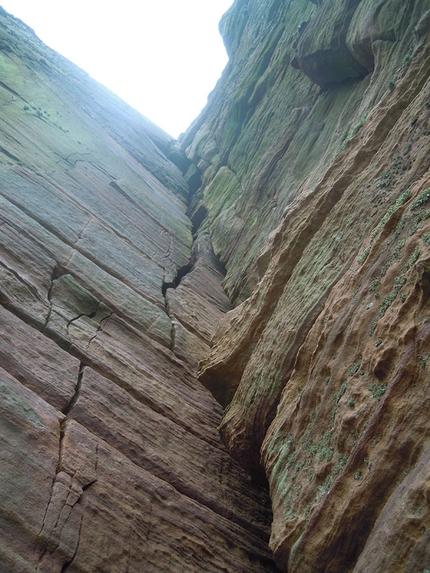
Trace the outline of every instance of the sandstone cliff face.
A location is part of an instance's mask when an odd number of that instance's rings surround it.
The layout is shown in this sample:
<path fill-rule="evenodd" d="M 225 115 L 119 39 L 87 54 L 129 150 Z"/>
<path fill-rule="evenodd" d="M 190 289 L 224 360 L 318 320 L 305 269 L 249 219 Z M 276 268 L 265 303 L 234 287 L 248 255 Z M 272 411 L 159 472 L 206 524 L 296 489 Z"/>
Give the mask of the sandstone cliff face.
<path fill-rule="evenodd" d="M 191 223 L 186 215 L 188 188 L 177 165 L 188 164 L 169 137 L 68 62 L 41 44 L 31 30 L 0 9 L 0 333 L 1 434 L 0 469 L 0 569 L 3 573 L 148 572 L 163 571 L 258 572 L 275 570 L 267 543 L 271 518 L 266 491 L 254 485 L 222 445 L 216 428 L 221 418 L 221 408 L 196 378 L 196 363 L 207 354 L 218 318 L 232 307 L 222 288 L 223 269 L 213 252 L 208 233 L 201 231 L 193 240 Z"/>
<path fill-rule="evenodd" d="M 178 144 L 41 43 L 27 27 L 0 11 L 0 229 L 1 399 L 0 561 L 5 572 L 27 572 L 275 571 L 268 539 L 279 570 L 300 573 L 428 572 L 430 568 L 429 302 L 430 286 L 430 7 L 427 0 L 378 2 L 374 0 L 237 0 L 220 25 L 231 60 L 207 106 Z M 273 519 L 264 487 L 268 481 Z M 226 449 L 256 480 L 251 480 Z"/>
<path fill-rule="evenodd" d="M 220 25 L 231 60 L 202 115 L 195 121 L 181 142 L 194 167 L 187 172 L 195 181 L 197 169 L 203 184 L 193 198 L 194 219 L 210 230 L 215 252 L 226 266 L 225 288 L 236 307 L 222 319 L 209 357 L 202 362 L 200 379 L 226 408 L 220 432 L 230 452 L 251 473 L 268 479 L 274 516 L 270 544 L 281 572 L 343 572 L 430 571 L 429 453 L 430 259 L 430 7 L 427 1 L 287 1 L 237 0 Z"/>

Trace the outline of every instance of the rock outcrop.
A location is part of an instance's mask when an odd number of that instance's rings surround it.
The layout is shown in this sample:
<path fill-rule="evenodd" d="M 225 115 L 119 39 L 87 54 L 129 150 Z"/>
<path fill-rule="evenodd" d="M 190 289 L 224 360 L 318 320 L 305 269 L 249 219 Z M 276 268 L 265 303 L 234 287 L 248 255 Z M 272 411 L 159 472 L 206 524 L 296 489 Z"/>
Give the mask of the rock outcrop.
<path fill-rule="evenodd" d="M 27 26 L 0 12 L 0 202 L 1 400 L 0 560 L 7 573 L 161 571 L 332 573 L 430 572 L 430 303 L 430 7 L 427 0 L 285 0 L 236 0 L 219 25 L 231 60 L 203 111 L 177 143 L 39 41 Z"/>
<path fill-rule="evenodd" d="M 0 11 L 0 236 L 0 371 L 1 389 L 0 570 L 4 573 L 203 571 L 259 572 L 275 570 L 267 544 L 271 514 L 265 489 L 251 483 L 244 470 L 229 456 L 217 433 L 222 409 L 196 379 L 197 361 L 207 354 L 218 318 L 232 307 L 220 284 L 225 271 L 214 255 L 208 233 L 202 231 L 193 240 L 191 222 L 186 215 L 188 188 L 176 163 L 186 166 L 189 162 L 166 135 L 77 68 L 44 46 L 28 27 Z"/>
<path fill-rule="evenodd" d="M 193 206 L 206 205 L 214 250 L 226 267 L 225 288 L 236 307 L 222 319 L 210 355 L 201 364 L 200 380 L 226 408 L 220 431 L 229 450 L 253 475 L 268 478 L 274 516 L 270 543 L 279 569 L 291 573 L 430 571 L 429 454 L 429 386 L 430 328 L 429 324 L 430 221 L 430 11 L 428 2 L 367 1 L 261 2 L 236 2 L 221 23 L 231 61 L 201 117 L 196 120 L 181 142 L 187 155 L 201 172 L 202 187 Z"/>

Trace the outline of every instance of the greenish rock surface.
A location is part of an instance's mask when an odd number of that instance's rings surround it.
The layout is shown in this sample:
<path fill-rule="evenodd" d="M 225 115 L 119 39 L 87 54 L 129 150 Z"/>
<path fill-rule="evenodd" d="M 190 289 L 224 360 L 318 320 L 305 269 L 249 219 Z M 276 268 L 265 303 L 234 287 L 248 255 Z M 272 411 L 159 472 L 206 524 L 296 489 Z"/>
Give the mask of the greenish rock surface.
<path fill-rule="evenodd" d="M 334 573 L 425 572 L 430 569 L 429 457 L 430 257 L 430 7 L 427 0 L 335 0 L 236 0 L 220 24 L 230 61 L 201 114 L 177 143 L 46 46 L 23 24 L 0 10 L 0 334 L 1 449 L 0 560 L 9 573 L 149 572 L 162 571 Z"/>
<path fill-rule="evenodd" d="M 429 562 L 427 497 L 428 400 L 423 398 L 428 388 L 427 360 L 429 344 L 428 315 L 429 214 L 427 195 L 429 184 L 429 4 L 423 1 L 261 2 L 235 2 L 220 24 L 231 60 L 204 110 L 181 140 L 186 155 L 201 171 L 202 188 L 197 192 L 209 214 L 206 221 L 216 251 L 226 267 L 225 288 L 236 308 L 221 320 L 210 355 L 200 364 L 200 379 L 226 409 L 219 431 L 230 452 L 255 476 L 268 481 L 274 515 L 270 544 L 281 572 L 424 571 Z"/>

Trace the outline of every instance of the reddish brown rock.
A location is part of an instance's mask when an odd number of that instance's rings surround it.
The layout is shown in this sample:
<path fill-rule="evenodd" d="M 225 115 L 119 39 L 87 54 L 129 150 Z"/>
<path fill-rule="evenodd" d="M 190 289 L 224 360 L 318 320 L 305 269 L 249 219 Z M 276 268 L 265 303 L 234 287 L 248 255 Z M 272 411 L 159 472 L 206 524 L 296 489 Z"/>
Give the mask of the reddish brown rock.
<path fill-rule="evenodd" d="M 18 380 L 44 400 L 61 411 L 65 409 L 74 395 L 79 373 L 80 365 L 78 360 L 60 349 L 54 342 L 28 326 L 11 313 L 0 307 L 0 334 L 1 338 L 0 359 L 2 367 L 12 376 Z"/>
<path fill-rule="evenodd" d="M 382 5 L 367 1 L 312 4 L 265 7 L 260 2 L 235 3 L 223 25 L 230 35 L 229 23 L 241 23 L 238 44 L 228 37 L 232 61 L 203 115 L 184 138 L 187 154 L 200 167 L 212 236 L 228 269 L 225 284 L 238 306 L 221 320 L 210 355 L 202 361 L 200 379 L 226 408 L 220 430 L 229 451 L 254 475 L 268 478 L 274 516 L 270 545 L 280 570 L 290 572 L 408 571 L 429 569 L 427 460 L 428 440 L 428 361 L 430 344 L 428 324 L 429 206 L 429 96 L 428 5 L 419 1 L 406 5 L 391 1 Z M 306 77 L 283 67 L 296 47 L 303 71 L 326 90 L 315 93 Z M 232 190 L 230 205 L 222 191 Z M 365 73 L 349 73 L 363 65 Z"/>
<path fill-rule="evenodd" d="M 195 571 L 267 572 L 276 570 L 267 544 L 271 515 L 266 490 L 255 485 L 222 445 L 216 428 L 223 412 L 197 380 L 196 363 L 208 350 L 217 322 L 230 304 L 222 288 L 223 270 L 213 253 L 208 235 L 201 235 L 193 248 L 192 225 L 186 214 L 188 190 L 181 173 L 168 156 L 186 167 L 188 163 L 171 138 L 61 57 L 44 46 L 26 26 L 0 10 L 0 94 L 2 143 L 0 147 L 0 317 L 1 439 L 0 569 L 12 573 Z"/>
<path fill-rule="evenodd" d="M 179 357 L 191 361 L 196 366 L 208 354 L 218 323 L 225 313 L 231 309 L 231 304 L 220 284 L 225 274 L 222 266 L 214 254 L 209 235 L 205 233 L 198 237 L 194 244 L 191 262 L 186 270 L 186 274 L 177 285 L 166 289 L 166 307 L 173 324 L 172 339 L 172 348 Z"/>
<path fill-rule="evenodd" d="M 0 253 L 1 349 L 4 450 L 2 454 L 1 557 L 9 572 L 164 571 L 259 572 L 276 570 L 267 542 L 271 518 L 264 485 L 256 486 L 227 450 L 262 484 L 268 482 L 273 512 L 270 543 L 278 569 L 292 573 L 351 573 L 430 570 L 429 535 L 429 395 L 430 189 L 429 166 L 430 94 L 429 12 L 427 2 L 266 2 L 237 0 L 221 23 L 231 61 L 204 111 L 178 144 L 41 44 L 25 26 L 1 13 L 0 88 L 5 146 L 0 149 L 1 248 Z M 224 414 L 200 380 L 226 409 Z M 183 169 L 190 193 L 173 161 Z"/>
<path fill-rule="evenodd" d="M 1 539 L 0 548 L 2 567 L 6 571 L 35 571 L 38 561 L 33 551 L 38 544 L 52 490 L 52 481 L 55 474 L 58 461 L 58 446 L 60 438 L 60 426 L 65 416 L 15 379 L 1 368 L 0 373 L 1 386 L 0 419 L 2 442 L 0 465 L 2 477 L 0 481 L 1 497 L 0 517 L 2 526 L 0 530 Z"/>

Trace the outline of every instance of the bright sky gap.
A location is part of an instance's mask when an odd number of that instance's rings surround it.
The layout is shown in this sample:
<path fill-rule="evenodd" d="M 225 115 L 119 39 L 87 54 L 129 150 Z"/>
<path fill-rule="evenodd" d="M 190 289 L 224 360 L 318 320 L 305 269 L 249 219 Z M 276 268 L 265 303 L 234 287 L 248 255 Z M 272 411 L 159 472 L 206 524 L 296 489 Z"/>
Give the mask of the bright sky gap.
<path fill-rule="evenodd" d="M 123 0 L 119 3 L 99 0 L 0 0 L 0 5 L 7 11 L 22 20 L 33 29 L 43 42 L 76 64 L 156 124 L 175 137 L 185 130 L 197 116 L 206 103 L 208 94 L 213 89 L 227 62 L 227 57 L 218 28 L 219 20 L 232 4 L 233 0 Z"/>

